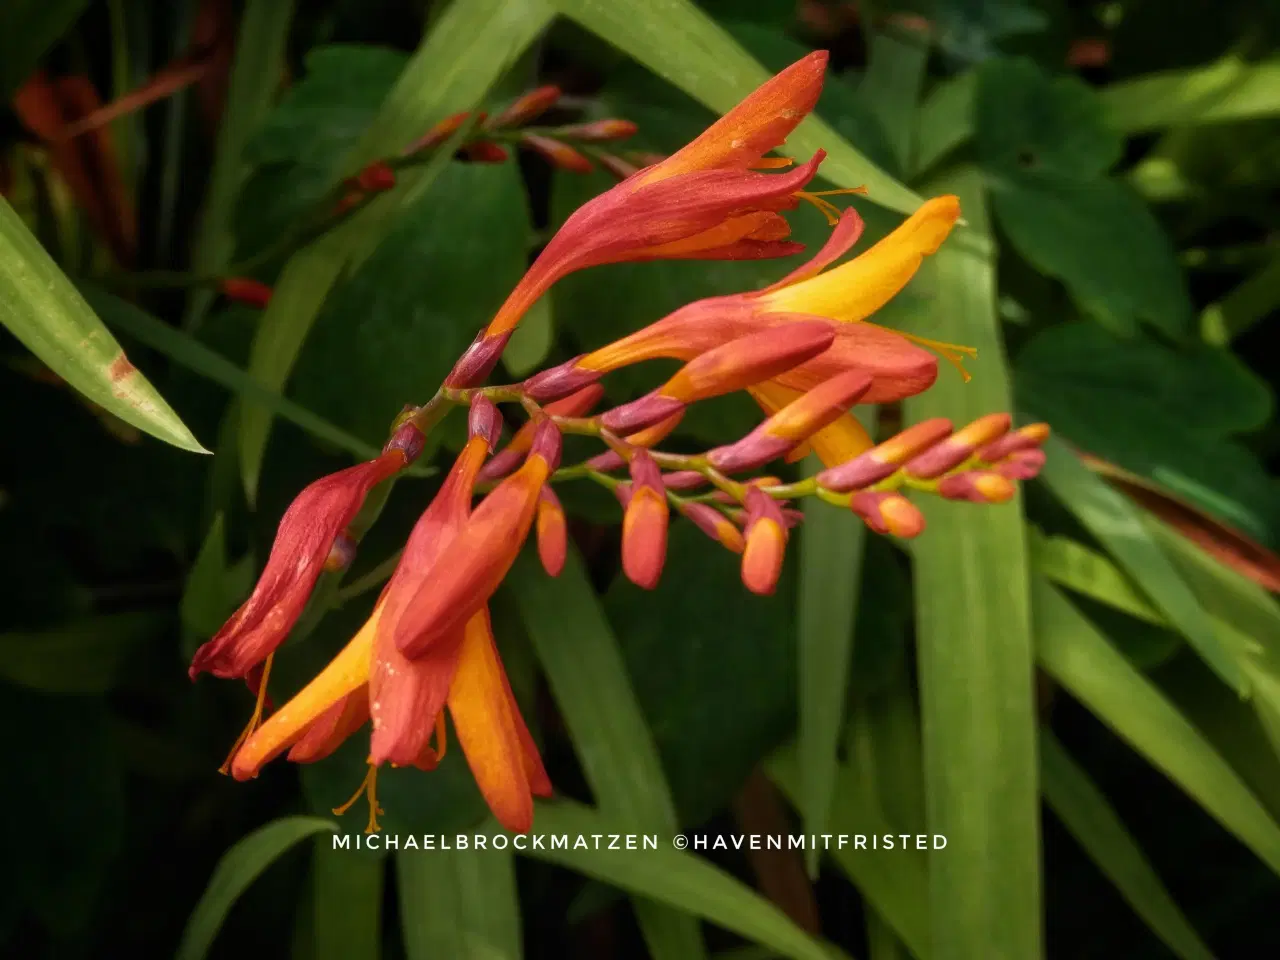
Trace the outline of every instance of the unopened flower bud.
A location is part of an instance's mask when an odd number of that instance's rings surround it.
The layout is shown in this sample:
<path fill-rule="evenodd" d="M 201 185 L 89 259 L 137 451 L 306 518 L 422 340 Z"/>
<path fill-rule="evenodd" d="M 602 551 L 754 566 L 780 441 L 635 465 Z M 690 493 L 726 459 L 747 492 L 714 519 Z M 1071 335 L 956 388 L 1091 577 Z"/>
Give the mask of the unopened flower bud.
<path fill-rule="evenodd" d="M 753 486 L 746 496 L 746 523 L 744 533 L 744 547 L 741 569 L 742 580 L 749 590 L 760 595 L 769 595 L 774 592 L 781 572 L 788 536 L 786 522 L 776 501 Z"/>
<path fill-rule="evenodd" d="M 744 541 L 741 530 L 719 510 L 706 503 L 684 503 L 680 508 L 681 513 L 711 538 L 735 553 L 743 553 Z"/>
<path fill-rule="evenodd" d="M 1047 423 L 1035 423 L 1020 428 L 1007 434 L 979 449 L 977 455 L 980 460 L 990 463 L 998 462 L 1016 451 L 1029 450 L 1040 446 L 1048 437 L 1051 431 Z"/>
<path fill-rule="evenodd" d="M 560 399 L 596 383 L 604 373 L 576 367 L 578 357 L 542 371 L 523 382 L 522 389 L 527 396 L 540 403 Z"/>
<path fill-rule="evenodd" d="M 645 451 L 639 451 L 634 455 L 630 465 L 632 478 L 631 493 L 625 509 L 622 537 L 622 557 L 624 574 L 635 584 L 645 589 L 654 589 L 660 578 L 665 561 L 669 512 L 660 469 Z"/>
<path fill-rule="evenodd" d="M 270 302 L 273 292 L 271 287 L 255 279 L 243 277 L 227 277 L 219 281 L 219 291 L 229 300 L 259 308 L 266 308 Z"/>
<path fill-rule="evenodd" d="M 1007 412 L 980 417 L 961 430 L 910 460 L 904 468 L 907 473 L 915 477 L 926 479 L 936 478 L 958 466 L 973 455 L 980 448 L 1003 436 L 1009 430 L 1011 419 Z"/>
<path fill-rule="evenodd" d="M 348 569 L 355 557 L 357 550 L 357 543 L 344 532 L 337 535 L 324 562 L 324 571 L 334 573 Z"/>
<path fill-rule="evenodd" d="M 1015 451 L 997 463 L 992 468 L 1002 476 L 1010 480 L 1028 480 L 1038 476 L 1046 460 L 1046 453 L 1042 450 L 1033 448 Z"/>
<path fill-rule="evenodd" d="M 607 153 L 598 153 L 595 158 L 603 167 L 621 181 L 627 179 L 639 171 L 640 167 L 618 156 Z"/>
<path fill-rule="evenodd" d="M 557 426 L 550 419 L 543 419 L 535 429 L 529 453 L 529 458 L 538 457 L 546 462 L 548 473 L 554 472 L 559 466 L 562 447 L 562 436 Z"/>
<path fill-rule="evenodd" d="M 1015 495 L 1016 489 L 1012 481 L 998 473 L 990 471 L 973 470 L 945 477 L 939 482 L 938 493 L 945 498 L 984 504 L 1008 502 Z"/>
<path fill-rule="evenodd" d="M 385 453 L 397 449 L 403 454 L 406 464 L 411 463 L 421 454 L 425 444 L 425 436 L 417 425 L 411 421 L 406 421 L 396 428 L 392 436 L 383 449 Z"/>
<path fill-rule="evenodd" d="M 480 140 L 465 145 L 460 152 L 469 161 L 475 163 L 502 163 L 509 159 L 509 155 L 506 149 L 500 145 L 493 142 Z"/>
<path fill-rule="evenodd" d="M 521 138 L 521 143 L 546 158 L 553 166 L 566 171 L 578 173 L 590 173 L 594 168 L 589 159 L 576 149 L 558 140 L 535 134 L 524 134 Z"/>
<path fill-rule="evenodd" d="M 544 485 L 540 490 L 536 521 L 536 535 L 539 558 L 545 571 L 552 577 L 558 577 L 563 569 L 567 554 L 567 526 L 566 517 L 562 506 L 556 495 L 549 486 Z"/>
<path fill-rule="evenodd" d="M 634 122 L 624 119 L 608 118 L 589 122 L 562 127 L 557 130 L 558 135 L 566 138 L 594 142 L 625 139 L 635 134 L 639 128 Z"/>
<path fill-rule="evenodd" d="M 523 94 L 485 125 L 487 129 L 495 129 L 528 123 L 544 113 L 558 102 L 562 95 L 561 89 L 554 85 L 545 85 Z"/>
<path fill-rule="evenodd" d="M 466 121 L 470 115 L 470 111 L 463 111 L 454 114 L 429 129 L 427 133 L 412 143 L 402 151 L 402 155 L 409 155 L 438 146 L 446 141 L 456 133 Z M 480 113 L 477 118 L 482 121 L 485 115 Z"/>
<path fill-rule="evenodd" d="M 864 488 L 885 479 L 894 473 L 905 463 L 950 435 L 952 430 L 951 421 L 941 418 L 935 418 L 918 423 L 847 462 L 828 469 L 818 474 L 817 481 L 823 488 L 837 492 L 847 492 Z"/>
<path fill-rule="evenodd" d="M 900 494 L 891 492 L 860 492 L 851 497 L 850 508 L 861 518 L 872 531 L 882 535 L 888 534 L 905 539 L 909 539 L 919 535 L 925 528 L 925 517 L 910 501 Z"/>
<path fill-rule="evenodd" d="M 468 423 L 469 436 L 484 438 L 491 453 L 494 449 L 501 435 L 503 424 L 502 416 L 493 402 L 482 394 L 478 393 L 473 396 L 469 412 Z"/>
<path fill-rule="evenodd" d="M 353 179 L 353 185 L 363 191 L 372 193 L 385 191 L 393 188 L 396 183 L 396 175 L 394 169 L 384 161 L 376 161 L 363 168 Z"/>

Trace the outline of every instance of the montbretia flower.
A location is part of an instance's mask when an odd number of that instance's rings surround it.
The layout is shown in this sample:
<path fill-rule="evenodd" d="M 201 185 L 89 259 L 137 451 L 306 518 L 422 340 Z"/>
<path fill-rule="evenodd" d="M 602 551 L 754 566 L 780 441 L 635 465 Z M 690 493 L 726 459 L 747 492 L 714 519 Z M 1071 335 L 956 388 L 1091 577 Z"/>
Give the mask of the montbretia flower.
<path fill-rule="evenodd" d="M 560 278 L 582 268 L 616 262 L 670 259 L 754 259 L 794 254 L 803 247 L 787 240 L 791 229 L 779 212 L 796 206 L 824 156 L 822 152 L 793 170 L 775 175 L 753 172 L 765 153 L 779 146 L 817 103 L 829 55 L 821 50 L 803 58 L 761 86 L 688 145 L 662 161 L 645 168 L 583 205 L 564 223 L 487 326 L 455 366 L 446 383 L 461 388 L 479 381 L 491 370 L 513 330 L 530 306 Z"/>
<path fill-rule="evenodd" d="M 862 219 L 852 210 L 844 211 L 827 243 L 810 261 L 761 291 L 708 298 L 688 305 L 629 336 L 533 377 L 527 384 L 544 396 L 585 386 L 612 370 L 658 357 L 688 360 L 730 341 L 768 329 L 823 321 L 831 327 L 835 339 L 828 350 L 749 390 L 767 414 L 775 414 L 801 395 L 842 373 L 858 370 L 872 381 L 859 402 L 881 404 L 916 395 L 931 386 L 937 375 L 937 358 L 920 344 L 931 347 L 957 363 L 970 349 L 916 338 L 869 323 L 866 319 L 896 295 L 916 273 L 924 257 L 936 252 L 960 215 L 957 198 L 946 196 L 927 201 L 903 224 L 864 253 L 839 266 L 825 269 L 851 248 L 862 233 Z M 810 439 L 814 448 L 829 466 L 844 461 L 872 445 L 853 417 L 847 414 Z"/>
<path fill-rule="evenodd" d="M 268 560 L 251 595 L 214 637 L 196 651 L 189 672 L 192 679 L 206 671 L 223 678 L 245 678 L 289 636 L 333 550 L 345 560 L 351 547 L 341 538 L 374 486 L 398 472 L 422 452 L 424 437 L 413 424 L 403 425 L 378 457 L 314 481 L 297 496 L 282 517 Z"/>
<path fill-rule="evenodd" d="M 504 827 L 525 833 L 532 823 L 532 795 L 549 795 L 550 786 L 532 739 L 520 716 L 496 650 L 487 607 L 487 595 L 410 657 L 403 653 L 397 641 L 401 626 L 430 595 L 448 570 L 450 548 L 464 535 L 475 516 L 469 508 L 478 471 L 497 438 L 500 420 L 492 404 L 482 398 L 473 403 L 469 439 L 439 493 L 414 528 L 396 570 L 365 625 L 320 675 L 274 714 L 236 752 L 229 768 L 237 779 L 253 778 L 264 764 L 287 749 L 294 762 L 312 762 L 326 756 L 367 721 L 372 720 L 367 787 L 370 793 L 371 829 L 376 829 L 376 768 L 384 763 L 433 769 L 445 751 L 443 713 L 446 706 L 482 793 Z M 528 463 L 508 483 L 547 468 L 543 457 L 552 441 L 536 442 Z"/>

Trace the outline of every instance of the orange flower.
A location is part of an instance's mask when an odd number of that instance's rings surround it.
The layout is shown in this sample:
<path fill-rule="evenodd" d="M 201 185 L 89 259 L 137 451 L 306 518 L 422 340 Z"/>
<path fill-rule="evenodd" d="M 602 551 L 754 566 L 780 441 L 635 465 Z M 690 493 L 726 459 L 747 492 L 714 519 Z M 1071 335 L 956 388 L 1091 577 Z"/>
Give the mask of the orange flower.
<path fill-rule="evenodd" d="M 665 259 L 750 259 L 788 255 L 803 248 L 786 240 L 790 228 L 779 212 L 796 206 L 799 193 L 815 175 L 823 153 L 788 173 L 771 175 L 751 171 L 765 153 L 779 146 L 815 105 L 822 86 L 828 55 L 821 51 L 808 55 L 765 83 L 688 145 L 667 159 L 644 169 L 583 205 L 561 227 L 488 325 L 455 366 L 446 383 L 461 388 L 479 381 L 491 370 L 513 330 L 530 306 L 562 276 L 582 268 L 616 262 Z"/>

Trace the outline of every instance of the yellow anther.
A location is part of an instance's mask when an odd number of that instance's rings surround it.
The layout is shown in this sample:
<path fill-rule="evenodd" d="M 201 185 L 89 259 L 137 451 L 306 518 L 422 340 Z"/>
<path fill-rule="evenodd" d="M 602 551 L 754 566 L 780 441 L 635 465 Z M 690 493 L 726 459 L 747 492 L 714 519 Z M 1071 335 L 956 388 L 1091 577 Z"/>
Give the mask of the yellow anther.
<path fill-rule="evenodd" d="M 261 722 L 267 695 L 267 686 L 274 655 L 274 651 L 265 658 L 254 710 L 248 723 L 237 738 L 223 763 L 219 768 L 219 773 L 227 775 L 234 757 L 240 748 L 255 731 Z"/>

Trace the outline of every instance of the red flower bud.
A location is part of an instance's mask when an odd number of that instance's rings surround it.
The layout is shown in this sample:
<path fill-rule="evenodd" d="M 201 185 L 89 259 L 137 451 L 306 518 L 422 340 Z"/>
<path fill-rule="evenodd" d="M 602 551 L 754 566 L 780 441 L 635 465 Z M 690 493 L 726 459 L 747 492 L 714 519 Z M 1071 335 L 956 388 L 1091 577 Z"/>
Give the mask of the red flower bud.
<path fill-rule="evenodd" d="M 260 308 L 267 308 L 273 293 L 272 288 L 261 282 L 251 278 L 241 277 L 228 277 L 219 281 L 219 291 L 229 300 Z"/>

